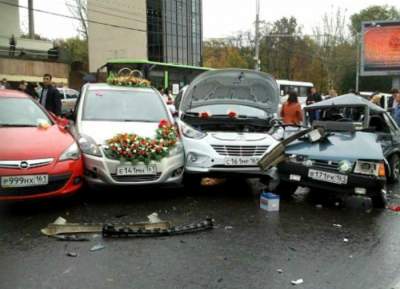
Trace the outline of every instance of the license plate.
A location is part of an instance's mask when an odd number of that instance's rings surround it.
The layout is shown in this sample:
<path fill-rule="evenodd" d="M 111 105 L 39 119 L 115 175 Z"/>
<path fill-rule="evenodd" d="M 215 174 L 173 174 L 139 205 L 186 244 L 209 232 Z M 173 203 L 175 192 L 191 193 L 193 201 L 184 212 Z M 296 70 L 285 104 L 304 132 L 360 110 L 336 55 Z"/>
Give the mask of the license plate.
<path fill-rule="evenodd" d="M 48 184 L 48 175 L 30 175 L 26 176 L 7 176 L 1 177 L 1 187 L 5 188 L 24 187 L 28 187 L 46 185 Z"/>
<path fill-rule="evenodd" d="M 348 176 L 344 175 L 338 174 L 322 171 L 310 169 L 308 173 L 308 177 L 312 179 L 330 183 L 337 184 L 347 184 L 348 180 Z"/>
<path fill-rule="evenodd" d="M 157 167 L 154 165 L 147 165 L 149 166 L 143 165 L 137 165 L 135 166 L 119 166 L 117 169 L 117 176 L 127 176 L 146 175 L 156 175 L 157 173 Z"/>
<path fill-rule="evenodd" d="M 228 166 L 256 166 L 259 160 L 259 158 L 249 157 L 248 158 L 244 157 L 227 157 L 229 158 L 225 158 L 225 165 Z"/>

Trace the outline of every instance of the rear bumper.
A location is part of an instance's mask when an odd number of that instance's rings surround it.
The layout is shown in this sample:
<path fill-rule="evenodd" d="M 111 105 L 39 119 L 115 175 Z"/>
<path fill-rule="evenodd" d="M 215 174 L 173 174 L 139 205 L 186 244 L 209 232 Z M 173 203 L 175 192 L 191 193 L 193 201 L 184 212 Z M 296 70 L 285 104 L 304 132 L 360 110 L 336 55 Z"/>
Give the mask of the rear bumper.
<path fill-rule="evenodd" d="M 44 186 L 27 187 L 17 188 L 0 188 L 0 201 L 10 201 L 27 200 L 66 196 L 71 195 L 81 188 L 83 179 L 83 163 L 81 159 L 76 161 L 71 161 L 59 162 L 49 167 L 38 168 L 31 170 L 24 171 L 20 170 L 0 170 L 0 176 L 34 175 L 39 174 L 49 174 L 49 184 Z"/>
<path fill-rule="evenodd" d="M 355 190 L 357 188 L 365 189 L 365 195 L 372 196 L 380 192 L 385 188 L 386 178 L 361 175 L 352 173 L 347 175 L 348 179 L 347 184 L 337 184 L 311 179 L 308 175 L 309 169 L 313 169 L 331 173 L 340 174 L 338 171 L 332 169 L 322 168 L 317 166 L 307 167 L 303 165 L 289 162 L 285 162 L 278 165 L 278 172 L 281 181 L 288 182 L 302 186 L 320 189 L 333 192 L 351 195 L 357 194 Z M 294 180 L 299 178 L 300 176 L 300 180 Z"/>

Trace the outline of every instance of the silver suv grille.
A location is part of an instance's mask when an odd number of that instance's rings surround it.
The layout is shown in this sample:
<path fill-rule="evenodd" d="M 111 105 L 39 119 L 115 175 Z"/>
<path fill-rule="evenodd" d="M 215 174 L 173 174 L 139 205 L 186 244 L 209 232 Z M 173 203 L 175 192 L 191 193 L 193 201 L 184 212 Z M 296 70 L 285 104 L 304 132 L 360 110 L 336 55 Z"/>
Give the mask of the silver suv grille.
<path fill-rule="evenodd" d="M 223 156 L 235 156 L 248 157 L 259 156 L 263 155 L 268 148 L 268 146 L 234 146 L 216 145 L 212 145 L 213 149 L 219 154 Z"/>

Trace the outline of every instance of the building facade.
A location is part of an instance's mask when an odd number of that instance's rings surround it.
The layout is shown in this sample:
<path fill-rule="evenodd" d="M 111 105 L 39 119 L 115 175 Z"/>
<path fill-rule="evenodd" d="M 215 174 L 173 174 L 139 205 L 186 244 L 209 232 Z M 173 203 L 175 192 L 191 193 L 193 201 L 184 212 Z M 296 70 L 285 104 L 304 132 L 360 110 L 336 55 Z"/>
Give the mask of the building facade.
<path fill-rule="evenodd" d="M 178 64 L 201 66 L 202 52 L 202 0 L 117 0 L 113 1 L 105 0 L 88 0 L 89 38 L 89 59 L 90 71 L 94 72 L 110 59 L 123 58 L 137 59 Z"/>
<path fill-rule="evenodd" d="M 148 56 L 149 60 L 156 61 L 179 64 L 201 66 L 202 51 L 202 0 L 147 0 L 148 44 Z"/>

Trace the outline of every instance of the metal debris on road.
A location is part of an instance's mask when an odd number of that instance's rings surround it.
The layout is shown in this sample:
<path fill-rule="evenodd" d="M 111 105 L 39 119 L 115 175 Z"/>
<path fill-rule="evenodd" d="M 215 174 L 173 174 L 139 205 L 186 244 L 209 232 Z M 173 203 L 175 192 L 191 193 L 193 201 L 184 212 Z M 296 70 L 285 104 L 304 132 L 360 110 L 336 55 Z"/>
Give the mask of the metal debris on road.
<path fill-rule="evenodd" d="M 340 224 L 333 224 L 334 227 L 338 228 L 342 228 L 342 225 Z"/>
<path fill-rule="evenodd" d="M 320 204 L 316 204 L 318 205 L 314 206 L 318 209 L 322 209 L 324 207 Z"/>
<path fill-rule="evenodd" d="M 344 238 L 343 240 L 345 243 L 349 242 L 349 239 L 348 238 Z"/>
<path fill-rule="evenodd" d="M 65 222 L 55 222 L 50 224 L 45 228 L 41 230 L 42 234 L 62 240 L 67 241 L 78 241 L 73 239 L 73 237 L 67 237 L 67 235 L 74 234 L 72 235 L 81 234 L 102 234 L 104 224 L 90 223 L 68 223 L 64 218 Z M 155 229 L 167 229 L 171 227 L 170 223 L 166 221 L 160 221 L 162 222 L 154 223 L 143 222 L 137 223 L 132 223 L 120 225 L 129 228 L 133 230 L 136 229 L 150 230 Z"/>
<path fill-rule="evenodd" d="M 304 281 L 303 279 L 299 279 L 297 280 L 292 280 L 291 283 L 292 285 L 297 286 L 295 285 L 299 285 L 305 282 Z"/>
<path fill-rule="evenodd" d="M 78 254 L 75 252 L 67 252 L 66 256 L 67 255 L 69 257 L 78 257 Z"/>
<path fill-rule="evenodd" d="M 213 229 L 214 225 L 214 220 L 211 218 L 207 218 L 206 220 L 188 225 L 178 226 L 167 228 L 159 229 L 161 228 L 145 229 L 141 228 L 137 229 L 133 229 L 129 227 L 120 226 L 112 224 L 108 224 L 104 225 L 102 231 L 104 238 L 116 237 L 117 238 L 138 237 L 136 238 L 145 237 L 151 237 L 168 236 L 179 235 L 198 232 Z"/>
<path fill-rule="evenodd" d="M 163 221 L 159 218 L 158 213 L 155 212 L 151 214 L 147 216 L 147 217 L 149 221 L 149 223 L 153 224 L 154 223 L 159 223 Z"/>
<path fill-rule="evenodd" d="M 280 269 L 275 270 L 280 274 L 284 273 L 283 272 L 283 271 L 284 270 Z"/>
<path fill-rule="evenodd" d="M 55 235 L 53 237 L 60 241 L 68 241 L 75 242 L 90 241 L 90 239 L 88 238 L 82 237 L 75 235 Z"/>
<path fill-rule="evenodd" d="M 92 252 L 98 251 L 104 249 L 105 247 L 105 246 L 101 244 L 96 244 L 98 245 L 94 245 L 90 250 Z"/>

